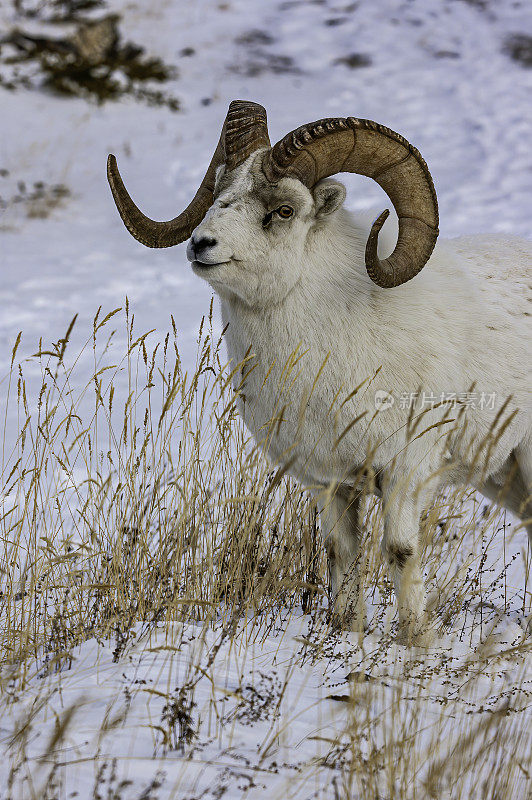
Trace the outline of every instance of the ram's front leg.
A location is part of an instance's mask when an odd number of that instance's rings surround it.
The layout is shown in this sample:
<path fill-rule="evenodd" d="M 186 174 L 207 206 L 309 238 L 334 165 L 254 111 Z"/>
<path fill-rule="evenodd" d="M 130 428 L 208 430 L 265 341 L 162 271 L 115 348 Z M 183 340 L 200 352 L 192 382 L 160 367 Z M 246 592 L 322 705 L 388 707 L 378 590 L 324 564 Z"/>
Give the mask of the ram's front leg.
<path fill-rule="evenodd" d="M 398 605 L 399 617 L 399 639 L 405 643 L 414 644 L 427 644 L 429 637 L 425 629 L 425 589 L 420 564 L 420 522 L 421 506 L 419 500 L 415 498 L 413 492 L 393 483 L 383 491 L 384 535 L 382 546 L 383 553 L 391 568 Z"/>
<path fill-rule="evenodd" d="M 350 630 L 363 630 L 365 622 L 365 607 L 360 585 L 360 545 L 362 532 L 360 522 L 360 497 L 349 497 L 337 488 L 332 497 L 319 500 L 322 534 L 329 561 L 331 581 L 331 614 L 334 625 Z"/>

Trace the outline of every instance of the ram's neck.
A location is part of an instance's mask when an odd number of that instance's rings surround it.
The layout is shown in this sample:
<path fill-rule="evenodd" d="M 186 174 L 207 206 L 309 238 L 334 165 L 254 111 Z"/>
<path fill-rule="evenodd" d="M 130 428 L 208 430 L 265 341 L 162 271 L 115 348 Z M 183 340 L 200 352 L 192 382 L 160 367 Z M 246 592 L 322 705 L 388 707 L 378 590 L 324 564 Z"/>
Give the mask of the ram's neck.
<path fill-rule="evenodd" d="M 374 307 L 370 297 L 376 288 L 367 276 L 364 264 L 364 253 L 367 230 L 356 225 L 347 212 L 335 215 L 334 223 L 317 230 L 309 239 L 302 278 L 281 303 L 261 308 L 251 308 L 236 297 L 221 299 L 223 326 L 228 325 L 227 342 L 230 357 L 238 361 L 243 357 L 250 346 L 263 362 L 287 359 L 296 347 L 313 350 L 324 355 L 335 346 L 339 339 L 345 339 L 347 325 L 351 330 L 354 324 L 360 331 L 360 349 L 358 356 L 363 359 L 363 349 L 372 342 L 371 331 L 375 328 Z"/>

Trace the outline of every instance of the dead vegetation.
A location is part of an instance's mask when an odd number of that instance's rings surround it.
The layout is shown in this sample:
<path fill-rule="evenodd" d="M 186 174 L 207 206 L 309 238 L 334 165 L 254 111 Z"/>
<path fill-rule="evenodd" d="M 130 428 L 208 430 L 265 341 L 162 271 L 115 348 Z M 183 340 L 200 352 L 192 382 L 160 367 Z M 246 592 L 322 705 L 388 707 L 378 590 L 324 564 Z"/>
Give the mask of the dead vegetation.
<path fill-rule="evenodd" d="M 503 51 L 506 54 L 513 60 L 525 68 L 532 68 L 532 36 L 528 34 L 516 33 L 508 36 L 504 42 Z"/>
<path fill-rule="evenodd" d="M 23 363 L 17 360 L 20 337 L 13 348 L 11 373 L 3 384 L 7 402 L 18 405 L 20 428 L 14 450 L 3 455 L 0 547 L 1 697 L 4 719 L 17 718 L 16 726 L 1 742 L 12 769 L 1 800 L 35 797 L 62 797 L 71 735 L 85 712 L 82 699 L 65 704 L 39 759 L 32 755 L 40 719 L 55 703 L 54 675 L 67 682 L 83 649 L 97 641 L 124 673 L 121 688 L 101 719 L 100 742 L 127 728 L 142 703 L 150 702 L 149 727 L 153 735 L 153 779 L 142 787 L 129 783 L 104 748 L 96 760 L 93 797 L 157 799 L 167 783 L 159 764 L 183 762 L 221 757 L 217 781 L 206 792 L 180 796 L 214 798 L 238 787 L 244 797 L 284 774 L 295 797 L 314 797 L 309 787 L 324 779 L 328 789 L 318 796 L 373 800 L 386 797 L 485 798 L 515 799 L 531 771 L 512 743 L 529 741 L 532 687 L 525 671 L 531 648 L 515 624 L 501 637 L 510 621 L 530 613 L 530 588 L 512 587 L 506 576 L 515 555 L 494 563 L 492 553 L 507 536 L 504 517 L 462 490 L 442 495 L 423 521 L 426 571 L 431 596 L 430 623 L 445 645 L 426 652 L 399 647 L 394 640 L 396 623 L 391 586 L 380 555 L 381 514 L 378 502 L 367 499 L 364 594 L 370 613 L 366 635 L 348 637 L 330 626 L 327 609 L 327 568 L 314 501 L 281 469 L 272 469 L 239 420 L 232 378 L 241 368 L 222 361 L 222 337 L 214 336 L 212 314 L 201 324 L 195 373 L 183 372 L 175 327 L 150 347 L 150 334 L 137 334 L 127 302 L 125 308 L 97 314 L 86 347 L 93 350 L 94 373 L 76 393 L 78 354 L 68 355 L 74 320 L 63 338 L 32 357 L 42 366 L 42 388 L 37 398 L 27 397 Z M 323 699 L 343 710 L 340 729 L 313 735 L 321 753 L 310 759 L 281 744 L 292 723 L 294 686 L 311 666 L 328 676 Z M 234 656 L 283 640 L 295 619 L 304 624 L 291 652 L 268 670 L 241 668 L 232 680 L 223 679 Z M 139 666 L 157 652 L 169 660 L 168 685 L 163 692 Z M 254 761 L 235 754 L 234 731 L 261 731 Z M 121 316 L 127 343 L 121 362 L 110 363 L 111 328 Z M 117 390 L 122 374 L 128 379 L 125 397 Z M 83 410 L 87 393 L 94 395 L 89 416 Z M 311 719 L 322 719 L 309 701 Z"/>
<path fill-rule="evenodd" d="M 135 43 L 122 41 L 119 15 L 111 14 L 95 17 L 87 16 L 87 12 L 104 7 L 104 2 L 65 0 L 49 4 L 37 4 L 30 9 L 23 2 L 14 4 L 21 18 L 20 23 L 0 39 L 0 86 L 12 91 L 18 88 L 41 89 L 63 96 L 75 96 L 101 103 L 128 95 L 151 105 L 163 105 L 174 111 L 179 110 L 179 101 L 172 95 L 154 88 L 154 84 L 162 84 L 177 77 L 177 68 L 165 64 L 161 58 L 146 56 L 143 47 Z M 41 23 L 43 33 L 36 35 L 25 29 L 24 22 L 27 18 Z"/>
<path fill-rule="evenodd" d="M 267 32 L 259 29 L 252 29 L 239 35 L 235 40 L 237 47 L 235 60 L 229 67 L 229 71 L 248 77 L 255 77 L 265 74 L 299 74 L 301 71 L 294 62 L 293 58 L 285 54 L 275 52 L 274 46 L 276 41 L 274 36 Z"/>
<path fill-rule="evenodd" d="M 27 218 L 45 219 L 57 208 L 62 207 L 71 195 L 69 188 L 61 183 L 49 185 L 42 181 L 35 181 L 30 189 L 23 180 L 17 183 L 17 193 L 5 198 L 0 195 L 0 211 L 12 206 L 19 205 L 23 207 Z M 6 169 L 5 174 L 9 174 Z"/>

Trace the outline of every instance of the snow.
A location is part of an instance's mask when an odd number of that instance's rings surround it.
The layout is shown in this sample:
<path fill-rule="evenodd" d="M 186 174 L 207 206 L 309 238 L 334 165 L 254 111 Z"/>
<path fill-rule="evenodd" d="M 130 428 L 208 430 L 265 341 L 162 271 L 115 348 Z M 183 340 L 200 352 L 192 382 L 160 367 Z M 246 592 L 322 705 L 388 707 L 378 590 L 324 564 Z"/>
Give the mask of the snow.
<path fill-rule="evenodd" d="M 0 89 L 2 120 L 0 144 L 0 194 L 7 204 L 0 218 L 0 378 L 4 405 L 12 347 L 19 330 L 24 334 L 16 361 L 23 359 L 30 400 L 41 379 L 41 366 L 30 355 L 62 337 L 74 315 L 79 314 L 69 348 L 76 355 L 90 339 L 94 314 L 123 306 L 127 295 L 139 333 L 154 329 L 150 342 L 166 334 L 173 314 L 178 327 L 184 370 L 194 366 L 199 320 L 208 310 L 212 290 L 191 273 L 183 246 L 150 252 L 131 238 L 118 218 L 105 177 L 106 154 L 115 153 L 129 190 L 145 213 L 157 219 L 174 217 L 194 193 L 213 152 L 229 102 L 237 98 L 259 101 L 267 108 L 272 141 L 305 122 L 322 117 L 351 115 L 374 119 L 403 134 L 420 149 L 431 170 L 439 197 L 441 237 L 477 232 L 508 233 L 532 239 L 531 210 L 532 71 L 503 52 L 507 37 L 532 29 L 532 5 L 508 0 L 322 0 L 226 0 L 153 0 L 149 3 L 113 0 L 106 7 L 123 14 L 123 34 L 179 69 L 179 76 L 165 87 L 179 98 L 181 110 L 176 113 L 127 99 L 99 106 L 35 91 Z M 54 731 L 55 720 L 74 708 L 60 752 L 62 797 L 92 798 L 98 769 L 107 762 L 104 782 L 131 780 L 118 797 L 138 798 L 160 768 L 165 778 L 152 797 L 263 797 L 350 797 L 337 772 L 319 763 L 337 736 L 343 744 L 348 717 L 370 713 L 385 720 L 377 736 L 388 735 L 395 717 L 419 729 L 428 726 L 423 745 L 443 748 L 469 730 L 468 703 L 498 706 L 503 693 L 518 687 L 522 703 L 531 665 L 529 651 L 492 658 L 484 675 L 461 692 L 460 669 L 478 642 L 461 641 L 458 629 L 411 664 L 409 651 L 372 635 L 363 640 L 346 633 L 312 660 L 302 658 L 309 617 L 295 614 L 286 618 L 254 648 L 243 627 L 231 642 L 225 640 L 205 675 L 194 670 L 193 664 L 205 663 L 221 632 L 176 624 L 141 638 L 115 663 L 112 643 L 89 641 L 75 652 L 72 667 L 42 679 L 37 675 L 0 721 L 0 745 L 4 748 L 32 704 L 47 698 L 33 720 L 28 753 L 35 787 L 46 778 L 47 764 L 38 761 Z M 192 715 L 196 738 L 183 749 L 163 748 L 160 724 L 165 698 L 147 691 L 169 693 L 196 677 Z M 508 577 L 513 594 L 495 633 L 502 653 L 520 640 L 519 613 L 524 578 L 523 531 L 510 540 L 506 554 L 518 553 Z M 67 186 L 69 193 L 42 218 L 28 216 L 28 202 L 13 203 L 19 181 Z M 385 208 L 390 203 L 376 184 L 357 176 L 343 176 L 351 209 Z M 499 739 L 515 748 L 517 790 L 527 793 L 525 772 L 530 770 L 530 737 L 513 741 L 512 716 L 499 719 Z M 255 687 L 277 698 L 288 674 L 287 688 L 277 712 L 265 706 L 254 723 L 249 718 Z M 18 784 L 18 795 L 10 795 L 6 783 L 10 764 L 0 764 L 1 797 L 33 797 L 28 784 Z M 79 391 L 93 366 L 90 348 L 81 354 L 76 372 Z M 12 402 L 6 413 L 6 448 L 12 446 L 18 418 Z M 126 330 L 118 325 L 105 364 L 124 350 Z M 16 20 L 11 2 L 0 6 L 0 30 L 8 30 Z M 422 696 L 423 721 L 414 718 L 408 698 L 414 690 Z M 352 69 L 341 61 L 355 52 L 371 63 Z M 353 687 L 345 675 L 368 668 L 369 679 Z M 457 664 L 451 692 L 441 657 Z M 113 718 L 128 706 L 127 716 L 102 733 L 105 716 Z M 470 608 L 462 624 L 473 631 L 477 618 Z M 424 691 L 423 669 L 436 674 Z M 480 785 L 470 785 L 470 797 L 480 797 Z M 352 696 L 350 701 L 327 699 L 330 694 Z M 109 776 L 116 756 L 117 778 Z M 452 797 L 451 784 L 439 796 Z"/>
<path fill-rule="evenodd" d="M 121 780 L 132 782 L 119 797 L 138 798 L 153 776 L 159 775 L 163 786 L 155 796 L 165 798 L 261 797 L 265 790 L 272 798 L 338 797 L 348 759 L 367 758 L 394 736 L 408 752 L 409 738 L 414 737 L 412 762 L 426 780 L 426 752 L 445 763 L 447 756 L 477 725 L 482 708 L 488 710 L 488 726 L 495 720 L 497 739 L 512 750 L 512 760 L 525 768 L 529 761 L 530 736 L 522 726 L 520 738 L 514 735 L 515 712 L 527 707 L 530 681 L 526 679 L 525 656 L 515 661 L 507 645 L 519 640 L 519 629 L 508 624 L 496 642 L 497 657 L 488 662 L 479 679 L 467 664 L 471 649 L 466 637 L 461 641 L 446 636 L 433 651 L 408 650 L 381 637 L 343 634 L 334 640 L 309 630 L 309 617 L 293 615 L 278 620 L 277 629 L 253 644 L 253 622 L 242 623 L 233 638 L 224 640 L 222 623 L 219 632 L 175 623 L 137 640 L 117 662 L 110 647 L 90 640 L 74 650 L 72 667 L 42 681 L 35 680 L 13 707 L 19 723 L 31 716 L 26 762 L 35 785 L 46 778 L 51 756 L 39 761 L 53 735 L 54 720 L 69 720 L 58 751 L 62 797 L 92 797 L 94 788 L 112 787 L 111 768 L 116 775 L 115 788 Z M 173 728 L 165 724 L 164 706 L 181 690 L 191 717 Z M 417 778 L 398 766 L 392 781 L 397 790 Z M 11 715 L 3 718 L 0 731 L 5 742 L 14 731 Z M 526 784 L 522 776 L 515 782 L 516 797 L 525 796 Z M 349 719 L 361 741 L 351 742 L 347 733 Z M 452 786 L 444 787 L 440 797 L 452 797 Z M 103 764 L 106 772 L 99 785 L 96 774 Z M 467 796 L 477 797 L 471 784 Z M 187 723 L 193 735 L 186 739 Z"/>

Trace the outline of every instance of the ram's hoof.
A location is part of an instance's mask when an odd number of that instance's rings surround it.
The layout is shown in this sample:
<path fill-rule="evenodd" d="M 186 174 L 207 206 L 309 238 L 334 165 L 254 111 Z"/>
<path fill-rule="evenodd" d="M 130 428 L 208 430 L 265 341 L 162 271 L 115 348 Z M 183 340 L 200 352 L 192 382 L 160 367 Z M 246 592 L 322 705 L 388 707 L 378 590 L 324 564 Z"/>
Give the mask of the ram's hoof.
<path fill-rule="evenodd" d="M 397 643 L 409 647 L 430 647 L 434 641 L 434 631 L 418 621 L 415 622 L 409 621 L 400 622 L 396 638 Z"/>
<path fill-rule="evenodd" d="M 344 631 L 354 633 L 363 633 L 367 632 L 368 628 L 366 619 L 359 614 L 344 612 L 333 611 L 329 613 L 329 623 L 332 629 L 339 631 Z"/>

